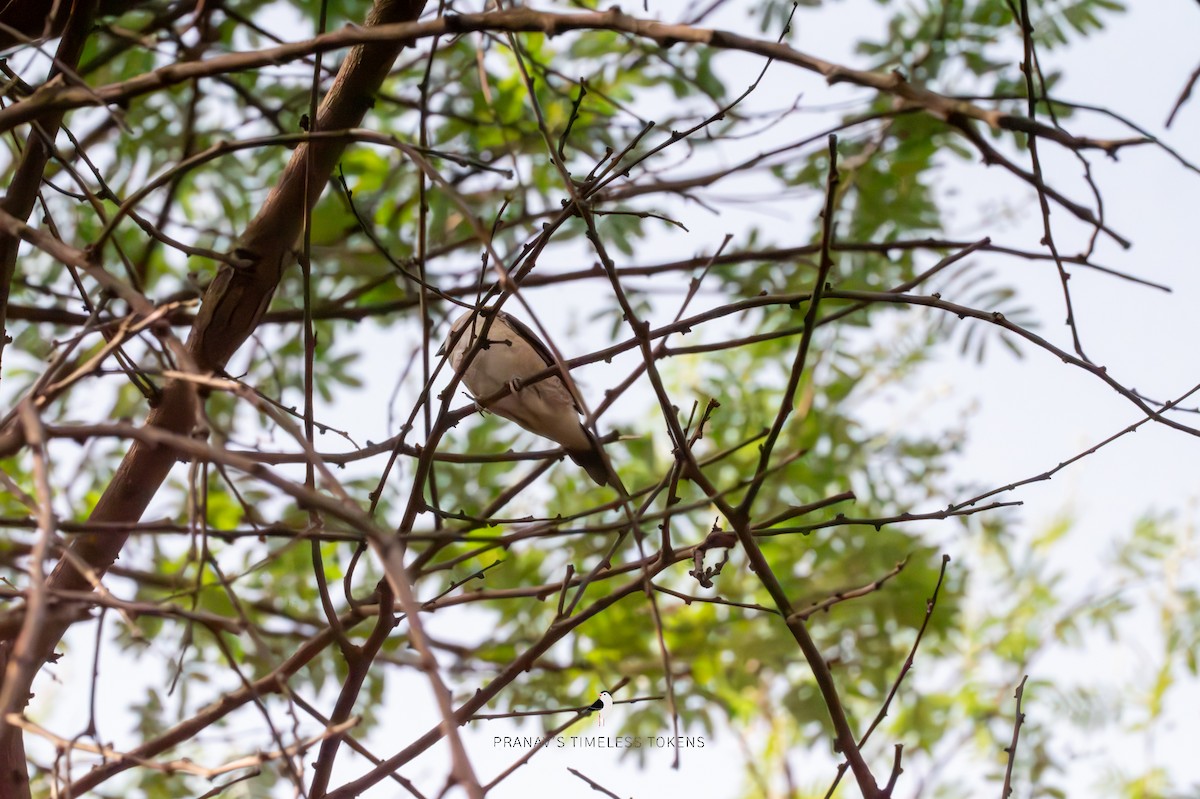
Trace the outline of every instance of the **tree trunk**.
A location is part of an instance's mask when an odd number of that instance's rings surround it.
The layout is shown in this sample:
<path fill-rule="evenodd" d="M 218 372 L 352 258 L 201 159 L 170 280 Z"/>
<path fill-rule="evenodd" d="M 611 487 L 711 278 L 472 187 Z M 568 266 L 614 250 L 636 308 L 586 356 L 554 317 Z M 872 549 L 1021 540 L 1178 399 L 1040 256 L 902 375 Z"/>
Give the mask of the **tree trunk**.
<path fill-rule="evenodd" d="M 242 264 L 237 269 L 223 263 L 207 291 L 187 343 L 188 352 L 202 371 L 220 371 L 259 324 L 300 234 L 307 211 L 315 204 L 344 150 L 345 142 L 329 139 L 297 146 L 279 181 L 241 237 L 236 253 Z M 327 131 L 358 127 L 405 42 L 397 41 L 355 47 L 347 56 L 319 109 L 317 129 Z M 93 522 L 137 522 L 176 461 L 175 452 L 163 447 L 134 442 L 90 517 Z M 26 666 L 4 675 L 4 693 L 13 697 L 14 710 L 24 707 L 31 683 L 70 625 L 70 620 L 51 619 L 37 631 Z M 166 385 L 159 403 L 152 409 L 146 424 L 185 435 L 193 432 L 199 408 L 197 393 L 191 383 L 173 381 Z M 77 535 L 69 544 L 70 553 L 85 562 L 94 576 L 102 576 L 118 557 L 128 535 L 108 532 Z M 371 25 L 414 21 L 420 14 L 425 0 L 377 0 L 366 24 Z M 26 771 L 18 731 L 0 719 L 0 775 Z M 91 590 L 89 579 L 64 558 L 58 563 L 47 582 L 52 589 Z"/>

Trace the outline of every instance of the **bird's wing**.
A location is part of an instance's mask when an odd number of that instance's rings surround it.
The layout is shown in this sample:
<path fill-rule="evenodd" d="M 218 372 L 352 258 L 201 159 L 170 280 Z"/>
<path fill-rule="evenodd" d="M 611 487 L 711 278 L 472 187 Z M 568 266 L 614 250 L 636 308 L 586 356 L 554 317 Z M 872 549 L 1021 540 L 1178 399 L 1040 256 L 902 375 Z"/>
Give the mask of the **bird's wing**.
<path fill-rule="evenodd" d="M 519 334 L 534 350 L 547 366 L 555 365 L 554 357 L 547 347 L 530 327 L 515 317 L 505 312 L 500 312 L 499 316 L 502 320 L 506 324 Z"/>
<path fill-rule="evenodd" d="M 518 401 L 510 403 L 508 397 L 495 407 L 498 412 L 530 430 L 563 444 L 572 460 L 582 467 L 597 484 L 603 486 L 608 483 L 608 468 L 599 452 L 600 446 L 592 432 L 578 421 L 571 425 L 564 420 L 557 430 L 547 429 L 544 423 L 546 416 L 531 418 L 525 403 Z M 562 407 L 568 405 L 582 415 L 582 403 L 560 376 L 556 374 L 522 389 L 538 397 L 550 407 Z M 530 348 L 546 366 L 555 366 L 554 357 L 541 339 L 529 326 L 507 313 L 499 312 L 498 318 L 528 344 Z"/>
<path fill-rule="evenodd" d="M 523 338 L 546 365 L 550 367 L 555 366 L 556 362 L 553 355 L 545 344 L 535 332 L 526 324 L 515 317 L 504 312 L 499 312 L 501 319 Z M 577 412 L 582 412 L 580 405 L 573 393 L 563 384 L 560 377 L 551 377 L 536 384 L 530 388 L 546 390 L 556 399 L 569 399 Z M 562 396 L 561 392 L 567 395 Z"/>

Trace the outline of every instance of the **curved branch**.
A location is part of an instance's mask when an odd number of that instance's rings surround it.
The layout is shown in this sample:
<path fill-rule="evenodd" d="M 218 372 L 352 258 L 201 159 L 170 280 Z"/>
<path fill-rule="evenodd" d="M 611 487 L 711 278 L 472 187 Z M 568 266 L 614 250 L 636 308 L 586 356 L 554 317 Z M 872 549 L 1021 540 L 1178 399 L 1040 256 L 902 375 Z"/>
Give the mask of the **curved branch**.
<path fill-rule="evenodd" d="M 1074 150 L 1099 149 L 1111 155 L 1124 147 L 1150 143 L 1148 138 L 1102 139 L 1078 136 L 1023 116 L 979 106 L 968 101 L 947 96 L 908 81 L 901 73 L 854 69 L 813 56 L 772 40 L 747 37 L 728 31 L 665 23 L 633 17 L 615 8 L 605 12 L 551 13 L 523 8 L 476 14 L 448 15 L 426 21 L 348 28 L 277 47 L 220 56 L 201 61 L 172 64 L 129 80 L 93 89 L 58 85 L 43 87 L 29 97 L 0 112 L 0 133 L 52 111 L 108 103 L 123 103 L 142 95 L 191 80 L 270 66 L 353 45 L 406 42 L 445 35 L 484 31 L 539 32 L 551 37 L 571 31 L 603 30 L 616 31 L 652 40 L 664 47 L 685 43 L 759 55 L 821 75 L 829 84 L 848 83 L 891 95 L 948 122 L 955 117 L 975 120 L 995 129 L 1034 135 Z"/>

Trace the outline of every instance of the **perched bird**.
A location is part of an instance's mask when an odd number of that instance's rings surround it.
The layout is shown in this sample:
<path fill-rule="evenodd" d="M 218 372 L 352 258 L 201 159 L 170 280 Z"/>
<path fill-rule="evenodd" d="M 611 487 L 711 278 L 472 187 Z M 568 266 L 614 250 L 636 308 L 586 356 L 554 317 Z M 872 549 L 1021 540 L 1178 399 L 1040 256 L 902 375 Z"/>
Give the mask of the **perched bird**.
<path fill-rule="evenodd" d="M 546 346 L 528 326 L 505 312 L 496 312 L 483 342 L 463 373 L 462 363 L 484 331 L 490 310 L 479 311 L 468 311 L 455 321 L 439 355 L 449 350 L 450 363 L 476 398 L 480 400 L 509 387 L 512 392 L 488 404 L 487 409 L 518 424 L 523 428 L 560 444 L 572 460 L 584 469 L 595 482 L 602 486 L 608 484 L 609 474 L 595 437 L 581 422 L 579 404 L 558 374 L 527 385 L 523 381 L 555 364 L 554 359 Z"/>
<path fill-rule="evenodd" d="M 604 726 L 604 714 L 613 706 L 613 699 L 611 695 L 608 691 L 601 691 L 598 699 L 590 706 L 589 711 L 598 711 L 598 726 Z"/>

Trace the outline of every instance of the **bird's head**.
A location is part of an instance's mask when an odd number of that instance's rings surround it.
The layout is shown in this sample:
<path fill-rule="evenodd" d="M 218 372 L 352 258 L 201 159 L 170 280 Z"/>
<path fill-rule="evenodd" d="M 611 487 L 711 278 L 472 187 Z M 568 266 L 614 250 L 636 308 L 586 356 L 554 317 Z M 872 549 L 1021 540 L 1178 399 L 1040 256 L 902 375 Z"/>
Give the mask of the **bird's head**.
<path fill-rule="evenodd" d="M 491 310 L 487 308 L 477 310 L 469 308 L 454 321 L 448 334 L 436 354 L 440 357 L 450 352 L 452 348 L 458 347 L 460 342 L 468 345 L 469 341 L 464 342 L 462 332 L 473 317 L 475 321 L 472 330 L 478 334 Z"/>

